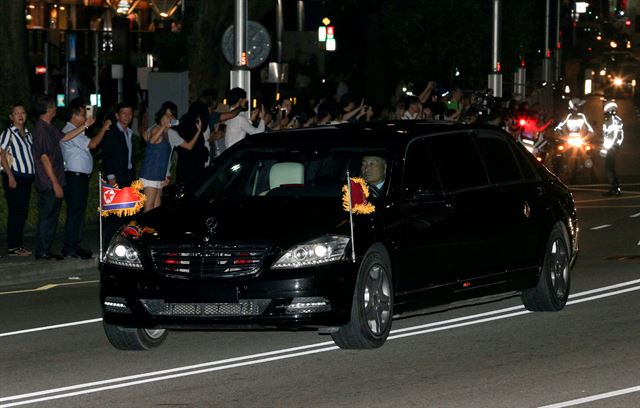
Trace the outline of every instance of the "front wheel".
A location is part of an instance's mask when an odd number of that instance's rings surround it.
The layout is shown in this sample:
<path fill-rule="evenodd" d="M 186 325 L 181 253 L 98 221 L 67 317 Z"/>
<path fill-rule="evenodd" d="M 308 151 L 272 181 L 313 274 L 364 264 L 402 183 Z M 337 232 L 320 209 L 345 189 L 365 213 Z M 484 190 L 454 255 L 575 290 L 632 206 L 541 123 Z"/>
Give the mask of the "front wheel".
<path fill-rule="evenodd" d="M 391 269 L 389 256 L 383 245 L 375 244 L 367 251 L 361 264 L 356 282 L 349 323 L 340 327 L 339 331 L 332 334 L 333 341 L 342 349 L 370 349 L 377 348 L 383 345 L 391 330 L 393 311 L 393 290 Z"/>
<path fill-rule="evenodd" d="M 521 294 L 521 298 L 524 305 L 529 311 L 558 311 L 564 308 L 569 295 L 570 283 L 570 255 L 568 235 L 562 223 L 558 222 L 553 227 L 549 237 L 543 257 L 540 275 L 536 287 L 524 290 Z"/>
<path fill-rule="evenodd" d="M 165 340 L 169 332 L 164 329 L 151 329 L 129 328 L 113 325 L 103 322 L 105 333 L 109 341 L 116 349 L 123 350 L 148 350 L 160 346 Z"/>

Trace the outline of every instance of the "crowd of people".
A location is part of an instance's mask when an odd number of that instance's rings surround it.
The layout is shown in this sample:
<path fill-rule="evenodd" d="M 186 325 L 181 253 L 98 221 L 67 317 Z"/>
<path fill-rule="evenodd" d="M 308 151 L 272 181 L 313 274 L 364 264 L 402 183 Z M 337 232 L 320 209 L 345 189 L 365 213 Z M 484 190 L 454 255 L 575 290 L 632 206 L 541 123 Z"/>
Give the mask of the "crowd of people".
<path fill-rule="evenodd" d="M 161 188 L 175 182 L 188 187 L 195 182 L 209 164 L 226 149 L 250 134 L 295 128 L 377 120 L 413 120 L 420 119 L 466 121 L 482 120 L 512 131 L 515 119 L 522 111 L 535 112 L 543 122 L 545 114 L 536 108 L 513 103 L 502 109 L 490 109 L 487 98 L 478 93 L 464 92 L 458 88 L 448 91 L 436 88 L 436 83 L 431 80 L 418 95 L 403 91 L 393 109 L 379 111 L 353 95 L 343 85 L 334 97 L 297 101 L 293 98 L 283 97 L 271 106 L 248 109 L 247 93 L 242 88 L 233 88 L 226 94 L 226 106 L 219 106 L 217 91 L 210 89 L 204 90 L 181 116 L 174 101 L 165 101 L 153 116 L 153 123 L 147 128 L 145 118 L 134 118 L 134 107 L 126 102 L 118 104 L 110 114 L 98 125 L 82 97 L 69 102 L 67 123 L 61 130 L 53 124 L 57 111 L 55 100 L 47 95 L 38 95 L 32 103 L 37 116 L 31 132 L 27 127 L 27 106 L 17 103 L 10 107 L 9 118 L 10 124 L 0 135 L 0 160 L 2 184 L 7 205 L 7 247 L 9 256 L 33 256 L 40 260 L 60 260 L 67 257 L 87 259 L 92 257 L 92 251 L 81 246 L 89 191 L 89 179 L 97 170 L 94 164 L 94 150 L 100 150 L 102 176 L 109 185 L 127 188 L 137 177 L 141 180 L 146 198 L 144 212 L 161 205 Z M 37 222 L 35 248 L 27 249 L 24 243 L 24 231 L 34 185 L 37 196 Z M 61 253 L 56 253 L 52 249 L 63 201 L 66 202 L 66 217 Z M 123 224 L 123 219 L 112 219 L 105 222 L 106 237 Z M 139 122 L 135 132 L 131 125 L 135 119 Z M 138 171 L 136 164 L 138 156 L 142 157 Z M 145 143 L 135 142 L 138 137 Z"/>

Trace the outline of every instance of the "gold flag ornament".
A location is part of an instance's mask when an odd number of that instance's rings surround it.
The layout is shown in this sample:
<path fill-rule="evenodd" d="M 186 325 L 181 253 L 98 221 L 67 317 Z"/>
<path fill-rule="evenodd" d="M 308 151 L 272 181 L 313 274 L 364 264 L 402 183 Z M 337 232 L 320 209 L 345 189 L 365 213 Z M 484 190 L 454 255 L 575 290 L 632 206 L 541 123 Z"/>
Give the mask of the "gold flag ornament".
<path fill-rule="evenodd" d="M 366 182 L 363 178 L 354 177 L 349 179 L 350 181 L 350 187 L 346 184 L 342 187 L 343 196 L 342 200 L 343 202 L 343 209 L 349 213 L 349 202 L 351 201 L 351 207 L 353 214 L 372 214 L 375 210 L 375 206 L 367 200 L 370 194 L 369 188 Z M 351 193 L 351 200 L 349 200 L 349 190 Z"/>

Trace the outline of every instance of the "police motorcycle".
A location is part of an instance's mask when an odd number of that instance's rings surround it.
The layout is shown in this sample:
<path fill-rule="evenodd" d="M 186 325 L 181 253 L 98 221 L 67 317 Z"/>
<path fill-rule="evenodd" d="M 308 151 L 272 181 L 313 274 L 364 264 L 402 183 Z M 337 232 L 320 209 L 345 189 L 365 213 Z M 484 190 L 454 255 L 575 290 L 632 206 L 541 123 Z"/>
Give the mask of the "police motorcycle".
<path fill-rule="evenodd" d="M 516 119 L 516 127 L 517 125 L 516 137 L 517 141 L 521 143 L 537 160 L 544 163 L 547 153 L 548 142 L 544 136 L 544 129 L 552 122 L 550 121 L 539 127 L 535 117 L 524 116 Z"/>
<path fill-rule="evenodd" d="M 553 172 L 560 177 L 572 183 L 576 181 L 579 177 L 587 177 L 591 183 L 595 181 L 594 164 L 592 156 L 593 150 L 592 140 L 594 132 L 592 127 L 583 113 L 579 112 L 580 107 L 586 102 L 578 98 L 572 98 L 569 102 L 569 112 L 565 119 L 554 128 L 555 137 L 553 142 L 554 148 L 553 150 L 552 167 Z"/>

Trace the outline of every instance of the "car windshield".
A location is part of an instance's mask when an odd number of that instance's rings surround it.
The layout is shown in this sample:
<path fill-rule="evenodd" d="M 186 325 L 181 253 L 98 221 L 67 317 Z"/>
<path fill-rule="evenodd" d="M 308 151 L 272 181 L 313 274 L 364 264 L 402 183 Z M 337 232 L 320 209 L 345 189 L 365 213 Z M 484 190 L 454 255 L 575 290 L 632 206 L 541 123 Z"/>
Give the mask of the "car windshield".
<path fill-rule="evenodd" d="M 293 196 L 312 196 L 338 197 L 342 194 L 341 189 L 346 183 L 347 169 L 352 177 L 362 177 L 382 193 L 386 187 L 384 182 L 387 177 L 388 169 L 387 163 L 389 155 L 388 151 L 381 149 L 350 147 L 333 148 L 322 150 L 310 148 L 301 149 L 247 146 L 235 150 L 232 154 L 224 156 L 214 162 L 214 167 L 208 177 L 196 190 L 196 196 L 201 197 L 231 196 L 236 197 Z"/>

